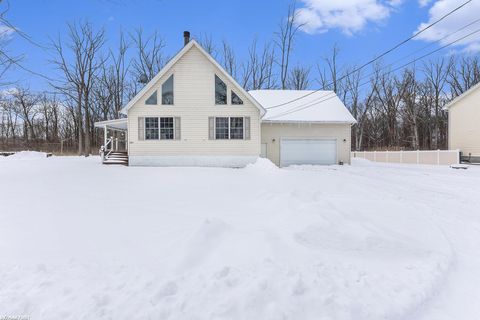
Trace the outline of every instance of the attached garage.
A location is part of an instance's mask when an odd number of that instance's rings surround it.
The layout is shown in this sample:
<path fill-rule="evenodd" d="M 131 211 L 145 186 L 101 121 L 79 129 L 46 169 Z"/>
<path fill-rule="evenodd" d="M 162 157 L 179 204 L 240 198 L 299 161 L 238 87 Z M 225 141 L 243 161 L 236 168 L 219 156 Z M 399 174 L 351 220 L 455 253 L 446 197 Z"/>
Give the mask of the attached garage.
<path fill-rule="evenodd" d="M 305 164 L 320 165 L 332 165 L 337 163 L 337 143 L 336 139 L 330 139 L 312 138 L 306 139 L 286 138 L 282 138 L 280 143 L 280 166 L 282 167 L 292 165 L 301 165 Z"/>
<path fill-rule="evenodd" d="M 261 136 L 262 156 L 265 156 L 277 165 L 283 167 L 291 165 L 331 165 L 341 163 L 350 164 L 351 138 L 351 127 L 356 121 L 335 93 L 331 91 L 284 90 L 256 90 L 248 92 L 268 111 L 261 121 Z"/>

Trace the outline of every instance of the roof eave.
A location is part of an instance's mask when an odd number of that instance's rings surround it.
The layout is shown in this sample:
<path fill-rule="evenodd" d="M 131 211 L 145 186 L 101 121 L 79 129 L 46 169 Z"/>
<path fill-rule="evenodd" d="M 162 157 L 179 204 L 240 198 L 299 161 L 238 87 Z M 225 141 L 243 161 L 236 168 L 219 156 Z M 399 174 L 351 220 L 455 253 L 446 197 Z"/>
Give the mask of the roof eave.
<path fill-rule="evenodd" d="M 264 119 L 266 120 L 261 120 L 262 123 L 306 123 L 327 124 L 355 124 L 358 122 L 355 120 L 334 120 L 336 121 L 328 120 L 272 120 Z"/>

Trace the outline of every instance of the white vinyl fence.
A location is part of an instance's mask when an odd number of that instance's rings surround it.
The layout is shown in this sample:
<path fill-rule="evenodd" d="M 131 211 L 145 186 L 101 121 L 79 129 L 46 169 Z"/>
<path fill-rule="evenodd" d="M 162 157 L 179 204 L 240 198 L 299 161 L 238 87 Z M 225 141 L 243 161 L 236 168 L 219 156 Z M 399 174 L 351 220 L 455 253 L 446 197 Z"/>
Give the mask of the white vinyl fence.
<path fill-rule="evenodd" d="M 422 151 L 419 150 L 415 151 L 352 151 L 352 157 L 357 158 L 362 158 L 376 162 L 395 163 L 416 164 L 439 165 L 451 165 L 460 163 L 460 154 L 459 150 L 432 150 Z"/>

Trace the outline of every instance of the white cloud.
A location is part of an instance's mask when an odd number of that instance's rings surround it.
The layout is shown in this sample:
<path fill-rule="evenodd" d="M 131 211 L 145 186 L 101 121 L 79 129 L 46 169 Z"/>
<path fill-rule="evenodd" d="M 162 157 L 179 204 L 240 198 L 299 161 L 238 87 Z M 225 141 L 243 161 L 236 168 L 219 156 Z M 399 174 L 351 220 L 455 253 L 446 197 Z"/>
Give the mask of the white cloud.
<path fill-rule="evenodd" d="M 14 29 L 6 25 L 0 25 L 0 40 L 6 40 L 10 39 L 12 35 L 15 31 Z"/>
<path fill-rule="evenodd" d="M 321 33 L 335 28 L 339 29 L 346 34 L 351 35 L 360 31 L 369 23 L 378 23 L 383 21 L 390 16 L 391 12 L 403 3 L 403 0 L 302 0 L 304 6 L 297 10 L 299 24 L 303 24 L 302 30 L 308 33 Z"/>
<path fill-rule="evenodd" d="M 431 3 L 433 1 L 431 0 L 419 0 L 419 3 L 420 7 L 424 7 Z"/>
<path fill-rule="evenodd" d="M 18 92 L 18 89 L 14 87 L 10 87 L 12 88 L 7 88 L 0 90 L 0 97 L 9 97 L 13 95 Z"/>
<path fill-rule="evenodd" d="M 441 45 L 445 45 L 471 33 L 480 28 L 480 21 L 465 29 L 450 36 L 449 35 L 479 18 L 480 6 L 480 1 L 473 1 L 460 9 L 420 35 L 416 39 L 430 42 L 439 41 Z M 416 32 L 424 28 L 440 18 L 457 7 L 462 3 L 457 0 L 434 0 L 429 10 L 429 18 L 427 22 L 420 24 Z M 480 51 L 480 32 L 479 32 L 455 44 L 455 47 L 465 51 L 474 52 Z"/>

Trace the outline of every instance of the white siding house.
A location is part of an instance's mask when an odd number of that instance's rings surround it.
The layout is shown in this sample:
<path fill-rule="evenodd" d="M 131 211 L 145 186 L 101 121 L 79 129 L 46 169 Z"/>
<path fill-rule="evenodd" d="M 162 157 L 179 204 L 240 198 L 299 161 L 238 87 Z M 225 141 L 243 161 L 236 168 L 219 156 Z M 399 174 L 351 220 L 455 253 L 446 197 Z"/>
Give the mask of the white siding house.
<path fill-rule="evenodd" d="M 254 161 L 260 155 L 260 119 L 264 112 L 263 108 L 246 93 L 193 39 L 175 57 L 121 112 L 127 115 L 128 123 L 128 152 L 130 165 L 189 165 L 241 166 Z M 163 139 L 161 126 L 159 137 L 149 138 L 147 125 L 150 118 L 159 118 L 158 125 L 164 119 L 172 119 L 176 128 L 173 139 Z M 173 76 L 173 104 L 162 104 L 162 85 Z M 219 104 L 215 96 L 216 76 L 226 85 L 226 104 Z M 231 127 L 226 136 L 220 138 L 219 131 L 220 118 L 229 119 L 226 125 Z M 233 136 L 232 120 L 239 119 L 242 135 L 237 137 Z M 156 93 L 158 102 L 147 105 L 147 99 Z M 243 104 L 232 104 L 232 94 L 238 95 Z"/>
<path fill-rule="evenodd" d="M 463 157 L 472 157 L 476 158 L 476 161 L 480 161 L 480 84 L 476 85 L 455 99 L 446 106 L 448 113 L 448 147 L 452 150 L 460 150 Z"/>
<path fill-rule="evenodd" d="M 266 156 L 279 166 L 295 164 L 332 164 L 350 162 L 350 125 L 356 121 L 333 92 L 268 90 L 246 92 L 195 40 L 188 41 L 175 57 L 120 111 L 126 118 L 99 122 L 94 125 L 104 129 L 105 135 L 104 151 L 107 156 L 105 163 L 117 163 L 127 159 L 130 166 L 215 166 L 240 167 L 253 162 L 260 156 Z M 112 132 L 123 131 L 122 138 L 126 132 L 125 150 L 120 151 L 117 137 L 107 137 L 108 129 Z M 321 101 L 328 94 L 329 102 Z M 294 104 L 291 99 L 299 99 Z M 279 108 L 274 104 L 283 104 Z M 298 110 L 306 106 L 306 110 Z"/>

